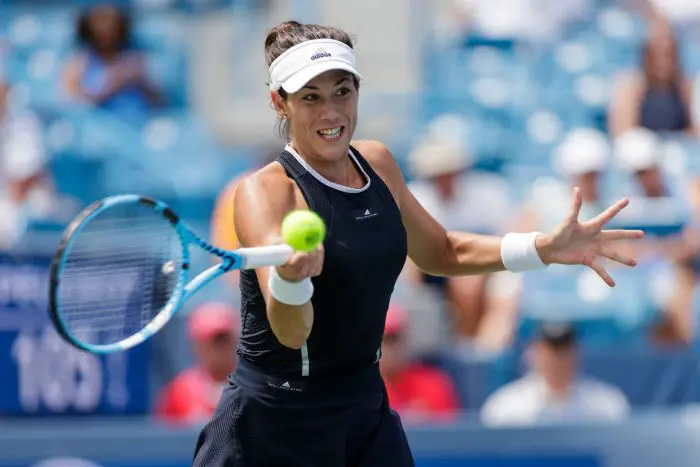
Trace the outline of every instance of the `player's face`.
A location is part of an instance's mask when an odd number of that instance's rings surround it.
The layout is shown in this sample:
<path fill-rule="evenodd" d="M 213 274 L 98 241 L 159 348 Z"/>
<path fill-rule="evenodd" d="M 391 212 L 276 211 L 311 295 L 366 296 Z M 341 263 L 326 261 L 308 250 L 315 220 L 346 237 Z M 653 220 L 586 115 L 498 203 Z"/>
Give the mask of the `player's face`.
<path fill-rule="evenodd" d="M 97 43 L 101 47 L 113 47 L 118 39 L 119 35 L 119 16 L 116 9 L 109 6 L 97 8 L 92 14 L 90 20 L 90 27 Z"/>
<path fill-rule="evenodd" d="M 289 118 L 292 138 L 294 146 L 303 153 L 327 160 L 331 160 L 346 156 L 350 142 L 355 130 L 357 121 L 358 92 L 351 74 L 341 70 L 331 70 L 316 77 L 298 92 L 290 95 L 284 104 Z"/>
<path fill-rule="evenodd" d="M 637 171 L 635 175 L 644 193 L 647 197 L 660 197 L 664 195 L 665 191 L 664 182 L 660 171 L 655 168 Z"/>
<path fill-rule="evenodd" d="M 667 81 L 672 79 L 678 67 L 677 52 L 677 47 L 672 29 L 665 25 L 660 24 L 654 27 L 649 40 L 649 52 L 650 72 L 658 79 L 662 81 Z"/>
<path fill-rule="evenodd" d="M 442 174 L 433 179 L 435 185 L 437 190 L 442 197 L 449 199 L 451 199 L 455 193 L 459 180 L 459 173 L 455 172 L 450 173 Z"/>
<path fill-rule="evenodd" d="M 235 353 L 237 344 L 237 339 L 235 333 L 225 332 L 221 332 L 206 340 L 197 343 L 195 349 L 199 364 L 207 370 L 211 376 L 218 380 L 223 380 L 235 369 L 236 363 Z"/>
<path fill-rule="evenodd" d="M 539 373 L 552 384 L 556 386 L 565 386 L 574 378 L 577 370 L 576 357 L 576 347 L 573 345 L 554 346 L 543 343 L 539 343 L 536 348 L 535 365 Z"/>
<path fill-rule="evenodd" d="M 575 178 L 575 183 L 579 188 L 581 192 L 582 198 L 587 201 L 595 201 L 598 197 L 598 188 L 599 172 L 588 172 Z"/>

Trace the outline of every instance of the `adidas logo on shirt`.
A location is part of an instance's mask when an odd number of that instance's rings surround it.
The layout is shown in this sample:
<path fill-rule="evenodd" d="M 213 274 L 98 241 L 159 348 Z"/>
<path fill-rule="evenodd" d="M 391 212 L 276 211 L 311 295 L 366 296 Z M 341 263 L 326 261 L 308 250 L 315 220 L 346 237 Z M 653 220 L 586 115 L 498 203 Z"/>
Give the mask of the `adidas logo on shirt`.
<path fill-rule="evenodd" d="M 303 392 L 304 388 L 304 384 L 297 382 L 291 382 L 287 380 L 280 380 L 268 379 L 268 386 L 276 389 L 295 392 Z"/>
<path fill-rule="evenodd" d="M 355 220 L 363 220 L 375 217 L 379 214 L 372 208 L 367 208 L 367 209 L 355 211 L 354 216 L 355 216 Z"/>
<path fill-rule="evenodd" d="M 322 48 L 319 48 L 310 58 L 311 60 L 315 60 L 326 57 L 331 57 L 331 54 L 326 51 Z"/>

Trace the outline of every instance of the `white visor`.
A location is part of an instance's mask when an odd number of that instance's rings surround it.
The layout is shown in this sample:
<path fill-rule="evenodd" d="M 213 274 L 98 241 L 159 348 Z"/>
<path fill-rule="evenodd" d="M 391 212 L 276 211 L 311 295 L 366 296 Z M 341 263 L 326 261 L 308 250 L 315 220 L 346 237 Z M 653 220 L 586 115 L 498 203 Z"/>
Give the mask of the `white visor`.
<path fill-rule="evenodd" d="M 277 91 L 283 89 L 289 93 L 297 92 L 315 77 L 329 70 L 344 70 L 350 72 L 359 79 L 363 79 L 356 68 L 356 60 L 352 48 L 339 41 L 328 39 L 319 39 L 304 42 L 287 50 L 270 65 L 270 89 Z"/>

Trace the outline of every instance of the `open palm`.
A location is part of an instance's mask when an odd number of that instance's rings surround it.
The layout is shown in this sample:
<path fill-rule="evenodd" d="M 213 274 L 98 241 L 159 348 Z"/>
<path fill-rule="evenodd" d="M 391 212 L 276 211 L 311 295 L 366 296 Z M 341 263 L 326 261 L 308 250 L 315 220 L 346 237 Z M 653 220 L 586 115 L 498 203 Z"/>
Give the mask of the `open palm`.
<path fill-rule="evenodd" d="M 549 264 L 584 265 L 592 269 L 611 287 L 616 284 L 602 263 L 601 257 L 629 266 L 635 266 L 637 263 L 634 257 L 621 253 L 616 247 L 616 243 L 627 240 L 640 239 L 645 235 L 642 230 L 604 230 L 605 225 L 630 203 L 626 198 L 617 202 L 593 219 L 583 222 L 578 221 L 582 203 L 582 199 L 578 188 L 575 188 L 572 206 L 565 220 L 550 234 L 544 238 L 542 249 L 538 248 L 544 261 Z"/>

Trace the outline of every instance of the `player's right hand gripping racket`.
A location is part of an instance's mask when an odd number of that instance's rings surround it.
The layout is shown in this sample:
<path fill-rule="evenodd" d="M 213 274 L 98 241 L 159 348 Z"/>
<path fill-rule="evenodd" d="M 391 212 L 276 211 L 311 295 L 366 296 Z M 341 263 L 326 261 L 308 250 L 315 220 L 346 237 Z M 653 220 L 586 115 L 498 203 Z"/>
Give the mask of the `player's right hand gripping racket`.
<path fill-rule="evenodd" d="M 114 353 L 131 348 L 147 340 L 164 326 L 188 298 L 212 280 L 233 269 L 251 269 L 284 264 L 295 251 L 288 245 L 280 245 L 224 251 L 199 238 L 165 203 L 137 195 L 121 195 L 100 200 L 87 207 L 66 229 L 51 266 L 49 306 L 52 321 L 61 336 L 78 349 L 98 354 Z M 218 257 L 222 260 L 190 280 L 190 248 L 194 245 Z"/>

